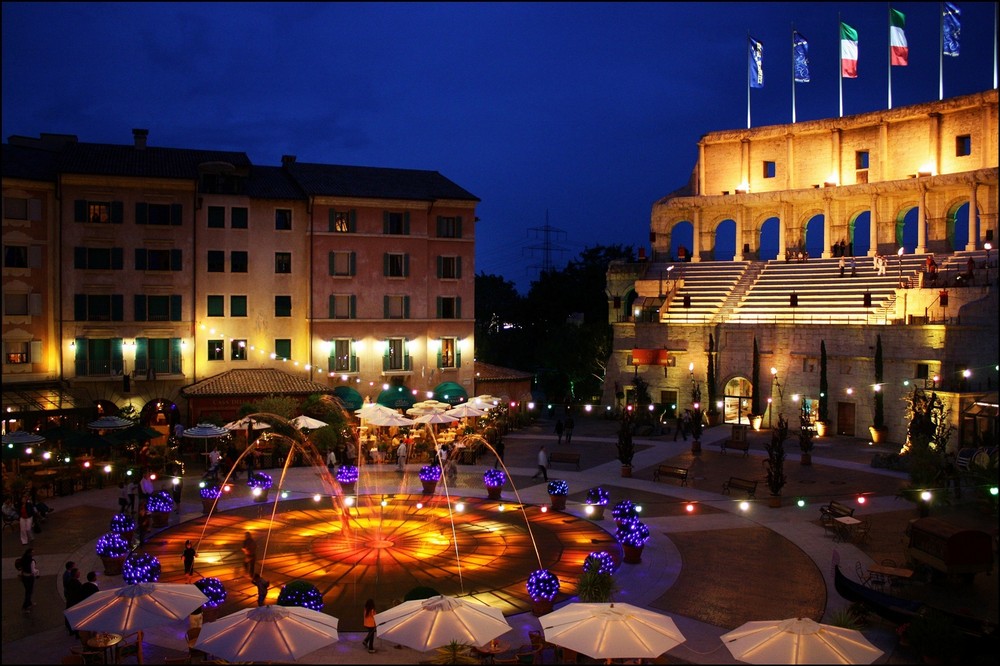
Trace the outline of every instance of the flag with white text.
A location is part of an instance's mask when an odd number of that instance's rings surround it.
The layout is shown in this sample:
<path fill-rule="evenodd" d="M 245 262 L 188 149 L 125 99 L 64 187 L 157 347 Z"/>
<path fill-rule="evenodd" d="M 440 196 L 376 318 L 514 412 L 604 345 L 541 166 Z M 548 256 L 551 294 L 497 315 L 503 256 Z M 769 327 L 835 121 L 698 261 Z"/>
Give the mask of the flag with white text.
<path fill-rule="evenodd" d="M 958 7 L 954 4 L 950 2 L 944 2 L 942 21 L 943 39 L 943 55 L 958 57 L 959 55 L 960 19 L 961 13 Z"/>
<path fill-rule="evenodd" d="M 748 36 L 749 44 L 749 84 L 751 88 L 763 88 L 764 84 L 762 64 L 762 56 L 763 48 L 762 43 Z"/>
<path fill-rule="evenodd" d="M 810 81 L 808 57 L 808 43 L 805 37 L 797 31 L 793 31 L 793 49 L 794 81 L 797 83 Z"/>

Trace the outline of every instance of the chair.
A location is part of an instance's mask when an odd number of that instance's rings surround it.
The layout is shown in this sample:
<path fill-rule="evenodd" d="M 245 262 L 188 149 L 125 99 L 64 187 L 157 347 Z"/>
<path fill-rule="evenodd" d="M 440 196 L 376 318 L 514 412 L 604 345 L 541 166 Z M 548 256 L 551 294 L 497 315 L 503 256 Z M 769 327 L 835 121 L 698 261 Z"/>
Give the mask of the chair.
<path fill-rule="evenodd" d="M 516 654 L 515 652 L 515 657 L 518 664 L 534 664 L 541 663 L 541 647 L 539 647 L 534 649 L 524 650 L 527 646 L 522 646 Z"/>
<path fill-rule="evenodd" d="M 124 658 L 135 657 L 140 666 L 143 664 L 143 653 L 142 649 L 143 635 L 142 630 L 126 635 L 116 648 L 116 662 L 120 664 Z"/>
<path fill-rule="evenodd" d="M 859 560 L 856 564 L 856 574 L 860 583 L 867 587 L 871 587 L 871 574 L 865 571 L 865 570 Z"/>
<path fill-rule="evenodd" d="M 100 650 L 96 650 L 85 645 L 73 645 L 70 649 L 73 654 L 78 656 L 83 659 L 83 663 L 88 664 L 105 664 L 105 657 L 104 652 Z M 80 631 L 81 636 L 84 632 Z"/>
<path fill-rule="evenodd" d="M 872 527 L 870 520 L 864 520 L 854 528 L 852 537 L 855 543 L 862 544 L 867 541 Z"/>

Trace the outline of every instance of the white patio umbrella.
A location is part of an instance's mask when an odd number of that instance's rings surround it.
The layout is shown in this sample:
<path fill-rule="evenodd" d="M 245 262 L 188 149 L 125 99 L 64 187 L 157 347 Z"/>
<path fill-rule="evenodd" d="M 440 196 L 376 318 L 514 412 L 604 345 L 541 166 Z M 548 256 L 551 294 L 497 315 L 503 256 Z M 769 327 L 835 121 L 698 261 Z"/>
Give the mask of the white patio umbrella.
<path fill-rule="evenodd" d="M 45 437 L 28 431 L 20 431 L 10 432 L 2 436 L 2 443 L 6 445 L 9 444 L 17 446 L 38 444 L 46 441 Z"/>
<path fill-rule="evenodd" d="M 875 647 L 858 631 L 819 623 L 807 618 L 792 618 L 783 620 L 755 621 L 748 622 L 734 630 L 724 634 L 720 638 L 735 658 L 748 663 L 763 664 L 777 663 L 794 664 L 870 664 L 884 652 Z"/>
<path fill-rule="evenodd" d="M 359 417 L 364 420 L 370 420 L 374 415 L 378 414 L 397 413 L 394 409 L 385 406 L 379 403 L 365 403 L 362 407 L 354 412 Z"/>
<path fill-rule="evenodd" d="M 214 622 L 204 624 L 194 647 L 204 652 L 232 662 L 291 662 L 338 641 L 338 619 L 321 612 L 297 606 L 266 605 L 242 610 L 221 618 Z"/>
<path fill-rule="evenodd" d="M 377 636 L 420 651 L 428 651 L 447 644 L 453 640 L 463 643 L 480 646 L 507 632 L 512 628 L 500 610 L 471 599 L 439 595 L 428 598 L 408 601 L 375 615 Z"/>
<path fill-rule="evenodd" d="M 686 640 L 670 617 L 625 603 L 571 603 L 540 618 L 545 640 L 586 655 L 595 659 L 609 659 L 656 658 Z"/>
<path fill-rule="evenodd" d="M 116 430 L 128 428 L 136 424 L 133 421 L 116 416 L 103 416 L 94 421 L 88 423 L 88 428 L 96 430 Z"/>
<path fill-rule="evenodd" d="M 305 415 L 299 415 L 292 419 L 290 422 L 294 427 L 300 430 L 315 430 L 327 426 L 328 424 L 320 420 L 309 417 Z"/>
<path fill-rule="evenodd" d="M 193 584 L 151 583 L 138 583 L 118 588 L 99 591 L 63 612 L 74 630 L 82 630 L 124 633 L 147 629 L 187 619 L 190 613 L 207 601 L 207 597 Z"/>
<path fill-rule="evenodd" d="M 414 419 L 416 423 L 431 424 L 440 424 L 457 422 L 461 419 L 442 413 L 433 412 L 419 416 Z"/>
<path fill-rule="evenodd" d="M 377 413 L 367 420 L 372 425 L 383 427 L 402 426 L 414 425 L 415 421 L 400 414 L 397 412 L 393 411 L 390 413 Z"/>
<path fill-rule="evenodd" d="M 252 429 L 255 430 L 268 429 L 272 427 L 269 424 L 257 419 L 251 419 L 248 415 L 242 418 L 228 423 L 223 426 L 223 428 L 230 431 L 237 430 L 245 430 L 250 425 L 252 425 Z"/>
<path fill-rule="evenodd" d="M 463 404 L 448 410 L 444 413 L 450 416 L 461 418 L 477 417 L 485 415 L 486 411 L 471 406 L 467 403 L 463 403 Z"/>

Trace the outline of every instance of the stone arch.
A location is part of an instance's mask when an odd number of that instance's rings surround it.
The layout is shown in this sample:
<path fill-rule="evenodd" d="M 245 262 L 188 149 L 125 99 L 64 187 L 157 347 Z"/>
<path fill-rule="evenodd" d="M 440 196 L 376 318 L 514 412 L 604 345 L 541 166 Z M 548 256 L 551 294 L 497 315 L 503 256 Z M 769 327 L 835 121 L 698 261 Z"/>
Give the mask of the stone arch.
<path fill-rule="evenodd" d="M 871 219 L 870 209 L 859 207 L 857 211 L 848 215 L 848 219 L 846 239 L 848 256 L 864 256 L 877 249 L 871 247 L 870 239 Z M 833 243 L 839 242 L 839 239 L 834 238 Z"/>
<path fill-rule="evenodd" d="M 918 236 L 917 226 L 919 222 L 919 204 L 915 201 L 906 201 L 897 206 L 893 214 L 894 218 L 894 240 L 896 247 L 904 247 L 904 252 L 915 253 Z"/>
<path fill-rule="evenodd" d="M 981 235 L 981 212 L 977 206 L 974 228 L 975 238 L 969 239 L 968 235 L 969 198 L 956 196 L 946 205 L 945 222 L 945 237 L 950 251 L 963 251 L 968 243 L 974 243 L 978 248 Z"/>
<path fill-rule="evenodd" d="M 757 258 L 761 260 L 777 259 L 780 246 L 781 225 L 779 216 L 773 214 L 766 217 L 760 224 L 756 233 L 757 241 Z"/>
<path fill-rule="evenodd" d="M 748 378 L 738 374 L 728 377 L 723 385 L 723 414 L 724 422 L 731 423 L 748 423 L 748 416 L 750 412 L 750 404 L 752 392 L 752 384 Z"/>
<path fill-rule="evenodd" d="M 694 230 L 694 225 L 692 221 L 685 218 L 674 221 L 670 226 L 669 231 L 669 243 L 668 250 L 671 260 L 678 258 L 678 250 L 681 246 L 685 247 L 689 255 L 693 246 Z"/>
<path fill-rule="evenodd" d="M 171 429 L 180 421 L 180 411 L 178 407 L 174 402 L 167 398 L 151 398 L 140 410 L 140 424 L 154 427 L 159 426 L 165 426 Z"/>
<path fill-rule="evenodd" d="M 822 211 L 806 220 L 803 231 L 804 243 L 805 249 L 810 257 L 820 258 L 825 248 L 825 235 L 824 231 L 825 221 L 825 215 Z"/>
<path fill-rule="evenodd" d="M 737 227 L 735 220 L 730 217 L 727 217 L 714 224 L 712 228 L 712 236 L 711 259 L 715 261 L 730 261 L 735 257 L 736 251 Z"/>

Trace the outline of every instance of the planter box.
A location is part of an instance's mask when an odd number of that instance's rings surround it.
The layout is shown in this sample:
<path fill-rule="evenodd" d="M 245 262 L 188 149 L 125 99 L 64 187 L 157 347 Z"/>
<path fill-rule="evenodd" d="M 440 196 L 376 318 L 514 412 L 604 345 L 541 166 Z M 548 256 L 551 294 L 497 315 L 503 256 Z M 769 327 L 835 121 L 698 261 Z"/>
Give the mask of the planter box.
<path fill-rule="evenodd" d="M 488 498 L 494 500 L 501 500 L 502 486 L 486 486 L 487 494 Z"/>
<path fill-rule="evenodd" d="M 423 494 L 435 494 L 438 481 L 422 481 Z"/>
<path fill-rule="evenodd" d="M 215 503 L 215 500 L 203 499 L 202 498 L 203 514 L 208 514 L 211 512 L 212 508 Z"/>
<path fill-rule="evenodd" d="M 269 490 L 263 490 L 260 494 L 253 497 L 254 502 L 262 503 L 268 501 Z"/>
<path fill-rule="evenodd" d="M 565 510 L 566 506 L 567 496 L 565 495 L 549 495 L 551 504 L 551 508 L 555 510 Z"/>
<path fill-rule="evenodd" d="M 621 470 L 621 476 L 624 478 L 632 478 L 632 465 L 622 465 Z"/>
<path fill-rule="evenodd" d="M 623 554 L 623 563 L 641 563 L 641 555 L 644 547 L 639 545 L 639 547 L 626 544 L 622 544 Z"/>
<path fill-rule="evenodd" d="M 170 512 L 158 511 L 154 511 L 152 514 L 152 523 L 153 527 L 163 527 L 167 526 L 169 520 Z"/>
<path fill-rule="evenodd" d="M 104 574 L 110 576 L 120 576 L 122 573 L 122 568 L 126 557 L 110 557 L 102 556 L 101 559 L 104 566 Z"/>
<path fill-rule="evenodd" d="M 532 615 L 539 616 L 552 612 L 553 608 L 553 600 L 541 599 L 543 600 L 532 600 Z"/>
<path fill-rule="evenodd" d="M 593 520 L 603 520 L 605 511 L 606 505 L 594 504 L 596 505 L 588 505 L 593 507 L 593 511 L 588 517 Z"/>
<path fill-rule="evenodd" d="M 350 483 L 340 483 L 342 494 L 347 495 L 352 495 L 356 494 L 356 482 Z"/>

